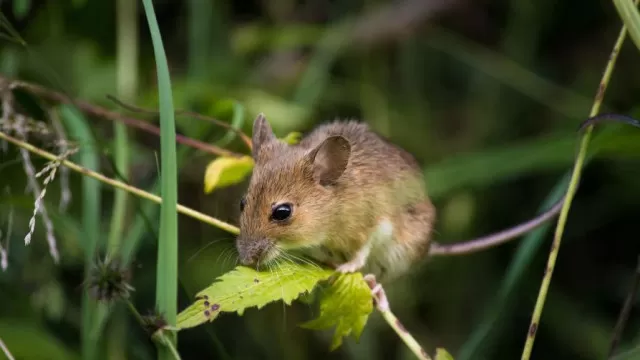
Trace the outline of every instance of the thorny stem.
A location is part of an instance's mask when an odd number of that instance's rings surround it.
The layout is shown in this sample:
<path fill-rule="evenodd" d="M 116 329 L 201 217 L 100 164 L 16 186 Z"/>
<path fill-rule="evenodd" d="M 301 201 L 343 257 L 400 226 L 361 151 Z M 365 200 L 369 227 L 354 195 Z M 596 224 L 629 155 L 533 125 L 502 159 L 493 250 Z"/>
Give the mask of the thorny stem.
<path fill-rule="evenodd" d="M 155 135 L 160 135 L 160 129 L 154 125 L 138 119 L 128 117 L 82 100 L 74 99 L 62 93 L 54 91 L 44 87 L 26 82 L 13 80 L 7 78 L 0 75 L 0 84 L 4 83 L 9 84 L 9 89 L 21 89 L 46 99 L 60 103 L 70 104 L 75 106 L 81 111 L 90 115 L 115 121 L 119 121 L 127 125 Z M 205 143 L 176 133 L 176 142 L 202 151 L 220 156 L 241 157 L 242 155 L 217 146 Z"/>
<path fill-rule="evenodd" d="M 115 180 L 83 167 L 65 159 L 60 160 L 57 156 L 34 146 L 28 143 L 15 138 L 0 131 L 0 138 L 9 142 L 19 147 L 52 161 L 60 161 L 60 164 L 76 172 L 93 178 L 116 188 L 124 190 L 139 197 L 161 204 L 163 198 L 122 182 Z M 239 233 L 239 229 L 232 225 L 182 205 L 178 204 L 177 209 L 179 213 L 188 216 L 236 235 Z"/>
<path fill-rule="evenodd" d="M 607 358 L 611 358 L 614 354 L 616 350 L 620 340 L 631 310 L 635 301 L 640 283 L 640 258 L 639 256 L 632 284 L 622 309 L 620 313 L 613 333 Z"/>
<path fill-rule="evenodd" d="M 11 353 L 4 343 L 0 337 L 0 348 L 5 355 L 8 359 L 9 360 L 15 360 Z"/>
<path fill-rule="evenodd" d="M 556 228 L 553 241 L 534 310 L 527 335 L 521 359 L 524 360 L 529 360 L 531 355 L 539 323 L 553 273 L 570 207 L 579 182 L 582 168 L 587 152 L 588 146 L 593 128 L 593 123 L 586 128 L 586 129 L 580 145 L 578 156 L 574 165 L 569 187 L 566 194 L 566 199 L 563 204 Z M 620 32 L 617 40 L 613 48 L 595 96 L 594 102 L 591 109 L 589 117 L 593 117 L 598 114 L 620 50 L 626 36 L 626 26 L 623 25 Z M 634 1 L 637 6 L 638 0 Z"/>

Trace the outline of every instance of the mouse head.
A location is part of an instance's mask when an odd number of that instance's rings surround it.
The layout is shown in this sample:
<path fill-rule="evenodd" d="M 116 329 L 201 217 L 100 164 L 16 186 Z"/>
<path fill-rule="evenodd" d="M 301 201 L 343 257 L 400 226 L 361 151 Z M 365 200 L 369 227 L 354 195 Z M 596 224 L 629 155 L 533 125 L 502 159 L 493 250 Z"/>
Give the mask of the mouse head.
<path fill-rule="evenodd" d="M 288 145 L 276 137 L 265 117 L 261 114 L 254 120 L 252 141 L 253 145 L 252 154 L 255 164 L 248 189 L 240 204 L 240 233 L 236 241 L 241 264 L 255 266 L 270 262 L 285 250 L 312 247 L 322 244 L 327 234 L 327 223 L 332 221 L 338 202 L 335 195 L 342 185 L 340 181 L 349 161 L 352 149 L 349 143 L 343 136 L 331 136 L 311 146 L 297 145 Z"/>

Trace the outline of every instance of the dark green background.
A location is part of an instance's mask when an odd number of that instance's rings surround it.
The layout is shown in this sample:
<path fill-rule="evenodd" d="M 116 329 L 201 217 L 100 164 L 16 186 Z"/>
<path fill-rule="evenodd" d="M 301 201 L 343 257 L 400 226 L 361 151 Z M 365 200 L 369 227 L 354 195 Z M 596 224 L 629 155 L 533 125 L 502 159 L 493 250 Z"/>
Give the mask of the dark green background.
<path fill-rule="evenodd" d="M 250 123 L 257 112 L 265 112 L 278 135 L 311 129 L 315 124 L 338 117 L 364 119 L 380 132 L 413 153 L 424 167 L 430 191 L 439 210 L 436 239 L 443 242 L 461 240 L 490 233 L 532 217 L 570 168 L 578 145 L 577 128 L 587 115 L 621 23 L 611 1 L 426 1 L 349 1 L 345 0 L 197 1 L 162 0 L 154 2 L 171 70 L 176 108 L 195 110 L 230 122 L 229 98 L 239 101 L 245 108 L 244 130 L 250 134 Z M 589 163 L 573 206 L 535 345 L 533 359 L 604 359 L 619 309 L 627 293 L 640 249 L 638 238 L 640 129 L 606 124 L 594 139 L 595 158 Z M 386 289 L 395 313 L 425 348 L 445 347 L 458 359 L 519 359 L 551 242 L 552 227 L 537 240 L 517 242 L 470 256 L 433 259 Z M 10 206 L 15 209 L 8 271 L 0 274 L 0 336 L 19 359 L 80 358 L 80 307 L 83 272 L 80 176 L 71 174 L 73 203 L 68 213 L 58 213 L 59 182 L 50 185 L 45 202 L 53 217 L 63 262 L 55 266 L 48 255 L 42 222 L 38 221 L 32 245 L 23 246 L 33 205 L 32 195 L 24 193 L 25 175 L 14 146 L 0 155 L 0 190 L 10 189 L 0 194 L 0 229 L 5 233 Z M 0 74 L 28 80 L 119 111 L 104 95 L 116 93 L 115 43 L 115 1 L 10 1 L 0 1 L 2 13 L 29 44 L 25 48 L 3 39 L 0 43 Z M 179 350 L 184 359 L 412 359 L 411 355 L 378 314 L 373 314 L 359 344 L 349 338 L 340 350 L 328 353 L 330 333 L 313 332 L 295 326 L 313 317 L 315 309 L 299 303 L 287 308 L 277 303 L 241 316 L 225 315 L 211 324 L 180 333 Z M 187 305 L 193 295 L 235 264 L 230 234 L 180 216 L 180 309 Z M 179 202 L 235 224 L 243 184 L 204 195 L 203 173 L 212 156 L 195 151 L 180 166 Z M 636 116 L 640 84 L 640 53 L 630 40 L 625 43 L 602 109 Z M 124 307 L 118 307 L 104 334 L 105 357 L 153 359 L 155 348 Z M 157 218 L 153 216 L 133 265 L 134 304 L 144 315 L 154 307 Z M 146 21 L 139 5 L 140 54 L 138 106 L 156 107 L 157 90 L 153 52 Z M 133 131 L 132 182 L 146 189 L 156 177 L 157 137 Z M 103 152 L 103 171 L 111 176 L 112 125 L 108 120 L 89 118 L 98 143 L 91 145 Z M 221 138 L 223 131 L 200 121 L 177 117 L 178 132 L 212 143 Z M 104 186 L 101 228 L 95 230 L 106 240 L 111 213 L 112 191 Z M 638 315 L 634 310 L 623 338 L 622 346 L 629 349 L 640 341 Z M 510 276 L 515 276 L 514 263 L 524 270 L 503 298 L 500 294 Z M 145 201 L 130 200 L 131 223 Z M 325 40 L 340 23 L 355 27 Z M 25 97 L 24 110 L 38 117 L 35 105 Z M 237 151 L 246 151 L 238 140 L 228 146 Z M 34 163 L 41 168 L 45 163 L 34 155 Z"/>

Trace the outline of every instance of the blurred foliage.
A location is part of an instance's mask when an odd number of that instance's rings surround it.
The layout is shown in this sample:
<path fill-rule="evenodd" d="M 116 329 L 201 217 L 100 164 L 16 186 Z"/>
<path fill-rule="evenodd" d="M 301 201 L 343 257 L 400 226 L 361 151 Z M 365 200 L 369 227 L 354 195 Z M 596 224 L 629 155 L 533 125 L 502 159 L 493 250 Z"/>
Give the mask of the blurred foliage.
<path fill-rule="evenodd" d="M 614 2 L 552 1 L 321 1 L 200 1 L 156 0 L 154 4 L 171 72 L 174 107 L 213 116 L 250 134 L 252 118 L 265 112 L 278 136 L 307 131 L 321 122 L 337 118 L 362 118 L 380 133 L 412 152 L 424 167 L 428 188 L 439 210 L 436 241 L 448 242 L 487 234 L 534 216 L 570 168 L 577 150 L 577 126 L 586 117 L 621 22 Z M 640 133 L 631 127 L 609 125 L 598 127 L 590 149 L 592 155 L 573 205 L 533 353 L 533 359 L 603 359 L 616 318 L 628 290 L 640 250 L 636 227 L 640 192 L 638 164 Z M 32 245 L 23 246 L 34 197 L 24 192 L 26 179 L 17 148 L 0 149 L 0 243 L 9 250 L 9 268 L 0 275 L 0 336 L 18 359 L 80 359 L 83 334 L 82 290 L 88 246 L 105 241 L 113 213 L 113 190 L 71 173 L 72 202 L 66 212 L 59 209 L 61 195 L 59 178 L 48 187 L 45 203 L 55 229 L 62 261 L 56 266 L 49 257 L 43 225 L 38 219 Z M 457 359 L 517 359 L 522 349 L 551 238 L 548 231 L 538 231 L 534 237 L 470 256 L 435 259 L 386 287 L 392 309 L 425 349 L 445 348 Z M 76 0 L 49 1 L 3 0 L 0 9 L 7 22 L 0 22 L 0 74 L 33 82 L 158 125 L 158 116 L 128 112 L 105 97 L 117 93 L 116 2 Z M 348 337 L 341 348 L 329 353 L 333 333 L 304 330 L 297 326 L 310 318 L 314 309 L 301 301 L 288 306 L 276 302 L 238 316 L 223 316 L 209 324 L 180 332 L 178 349 L 183 358 L 260 359 L 410 359 L 412 355 L 374 311 L 358 342 Z M 198 292 L 236 264 L 232 236 L 189 218 L 179 217 L 179 310 L 188 307 Z M 126 262 L 131 264 L 132 301 L 144 315 L 154 309 L 159 207 L 131 196 L 127 204 L 122 244 Z M 204 174 L 213 156 L 178 145 L 179 202 L 236 225 L 244 182 L 204 194 Z M 152 359 L 157 351 L 124 306 L 115 305 L 105 321 L 98 354 L 113 358 Z M 108 176 L 119 177 L 111 164 L 116 144 L 111 121 L 69 113 L 63 119 L 68 136 L 82 147 L 82 156 Z M 624 46 L 605 99 L 604 110 L 640 116 L 637 98 L 640 85 L 639 51 L 630 40 Z M 159 137 L 132 130 L 129 137 L 129 182 L 157 194 Z M 158 92 L 153 49 L 142 7 L 138 7 L 139 55 L 137 107 L 158 108 Z M 234 132 L 177 113 L 176 132 L 241 153 L 249 153 Z M 639 343 L 640 322 L 633 311 L 620 345 L 631 355 Z M 46 122 L 41 100 L 20 92 L 21 109 Z M 33 156 L 34 167 L 42 169 L 46 161 Z M 11 27 L 25 40 L 21 45 Z"/>

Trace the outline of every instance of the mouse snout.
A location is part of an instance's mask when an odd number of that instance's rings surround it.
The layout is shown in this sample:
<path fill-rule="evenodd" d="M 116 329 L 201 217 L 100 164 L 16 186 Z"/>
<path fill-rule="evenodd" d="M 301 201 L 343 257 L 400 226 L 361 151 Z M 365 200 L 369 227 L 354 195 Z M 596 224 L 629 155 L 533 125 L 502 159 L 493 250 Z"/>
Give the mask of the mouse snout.
<path fill-rule="evenodd" d="M 236 245 L 239 255 L 240 264 L 247 266 L 256 267 L 262 260 L 272 247 L 272 242 L 265 238 L 251 239 L 253 238 L 247 238 L 241 235 L 237 238 Z"/>

